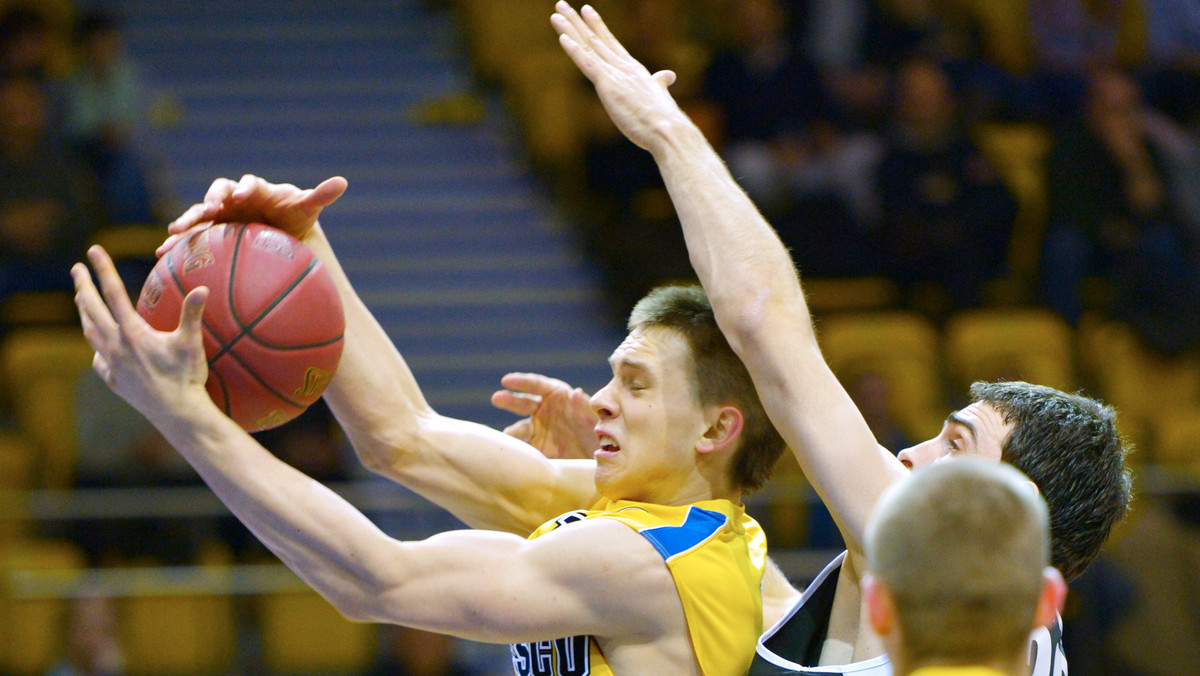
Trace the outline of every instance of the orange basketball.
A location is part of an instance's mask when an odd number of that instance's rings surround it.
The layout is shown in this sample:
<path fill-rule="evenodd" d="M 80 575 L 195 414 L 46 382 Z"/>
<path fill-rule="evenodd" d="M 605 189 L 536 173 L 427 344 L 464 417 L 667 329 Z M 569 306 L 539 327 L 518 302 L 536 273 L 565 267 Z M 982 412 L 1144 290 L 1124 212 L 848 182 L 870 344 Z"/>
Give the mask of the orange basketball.
<path fill-rule="evenodd" d="M 140 315 L 157 330 L 174 330 L 178 325 L 183 297 L 192 289 L 205 285 L 210 291 L 203 317 L 203 338 L 209 369 L 206 389 L 215 403 L 244 429 L 253 432 L 276 427 L 296 417 L 319 398 L 336 370 L 343 348 L 344 318 L 342 306 L 328 271 L 302 242 L 282 231 L 264 224 L 222 224 L 196 232 L 176 244 L 159 260 L 145 282 L 136 306 Z"/>

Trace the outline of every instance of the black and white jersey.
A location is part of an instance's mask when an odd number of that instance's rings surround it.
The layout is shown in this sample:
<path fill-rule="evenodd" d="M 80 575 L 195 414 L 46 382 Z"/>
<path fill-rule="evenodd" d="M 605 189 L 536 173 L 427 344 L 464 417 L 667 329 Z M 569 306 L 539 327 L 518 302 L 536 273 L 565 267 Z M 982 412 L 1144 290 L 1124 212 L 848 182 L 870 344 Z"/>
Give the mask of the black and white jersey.
<path fill-rule="evenodd" d="M 843 665 L 811 666 L 817 664 L 826 636 L 837 581 L 846 553 L 844 552 L 826 566 L 805 589 L 796 605 L 775 625 L 766 629 L 761 637 L 748 676 L 892 676 L 892 667 L 886 655 Z M 1062 618 L 1051 628 L 1040 628 L 1032 634 L 1029 661 L 1032 676 L 1067 676 L 1067 663 L 1062 644 Z"/>

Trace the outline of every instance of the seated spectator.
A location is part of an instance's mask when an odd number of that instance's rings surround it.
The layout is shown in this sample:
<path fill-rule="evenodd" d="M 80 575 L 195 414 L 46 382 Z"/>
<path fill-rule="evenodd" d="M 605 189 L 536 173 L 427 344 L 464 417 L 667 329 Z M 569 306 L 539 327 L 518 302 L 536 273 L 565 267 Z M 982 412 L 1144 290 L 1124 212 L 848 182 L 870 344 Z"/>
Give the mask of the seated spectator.
<path fill-rule="evenodd" d="M 145 123 L 145 97 L 136 66 L 125 52 L 120 26 L 115 16 L 103 11 L 94 11 L 81 17 L 76 30 L 75 41 L 79 64 L 67 81 L 65 89 L 66 129 L 69 138 L 100 179 L 109 222 L 117 224 L 151 223 L 156 220 L 142 155 L 136 143 L 138 133 Z"/>
<path fill-rule="evenodd" d="M 823 95 L 818 71 L 788 30 L 790 23 L 787 6 L 780 0 L 748 0 L 735 4 L 733 18 L 738 36 L 737 46 L 715 53 L 705 72 L 701 96 L 716 106 L 720 120 L 719 149 L 731 170 L 754 201 L 770 218 L 786 211 L 789 199 L 787 177 L 796 158 L 805 152 L 807 127 L 821 112 Z"/>
<path fill-rule="evenodd" d="M 1048 158 L 1047 183 L 1050 217 L 1043 252 L 1043 279 L 1048 303 L 1071 322 L 1077 322 L 1084 309 L 1083 282 L 1090 277 L 1104 281 L 1107 297 L 1096 303 L 1098 308 L 1130 323 L 1152 347 L 1172 354 L 1200 341 L 1200 319 L 1192 306 L 1200 285 L 1200 261 L 1197 257 L 1200 240 L 1184 223 L 1162 148 L 1155 143 L 1163 136 L 1152 134 L 1137 84 L 1132 77 L 1115 69 L 1099 69 L 1091 75 L 1083 124 L 1071 124 L 1060 131 Z"/>
<path fill-rule="evenodd" d="M 73 288 L 67 272 L 71 264 L 83 258 L 87 238 L 99 227 L 99 201 L 95 178 L 69 150 L 55 141 L 48 126 L 50 121 L 46 96 L 34 80 L 19 75 L 0 79 L 0 299 L 14 292 Z"/>
<path fill-rule="evenodd" d="M 1072 118 L 1082 103 L 1086 90 L 1087 72 L 1096 67 L 1118 63 L 1120 51 L 1119 43 L 1124 6 L 1133 4 L 1120 0 L 1039 0 L 1028 4 L 1029 18 L 1035 68 L 1030 78 L 1037 104 L 1035 113 L 1038 118 L 1057 123 Z"/>
<path fill-rule="evenodd" d="M 10 6 L 0 17 L 0 77 L 28 78 L 41 89 L 47 100 L 48 132 L 61 136 L 64 113 L 59 69 L 55 67 L 56 59 L 61 60 L 60 48 L 56 45 L 50 19 L 33 2 Z"/>
<path fill-rule="evenodd" d="M 884 256 L 881 265 L 918 309 L 936 314 L 964 307 L 978 306 L 985 301 L 985 283 L 1004 274 L 1008 247 L 1016 211 L 1015 200 L 966 132 L 958 116 L 957 104 L 945 71 L 934 62 L 918 57 L 908 61 L 897 70 L 895 89 L 895 116 L 877 177 L 882 217 L 872 244 Z"/>
<path fill-rule="evenodd" d="M 652 288 L 668 280 L 690 278 L 692 274 L 676 216 L 655 161 L 649 153 L 631 143 L 616 129 L 597 101 L 593 101 L 592 132 L 584 147 L 583 173 L 589 200 L 580 215 L 586 252 L 600 264 L 608 289 L 606 295 L 613 321 L 622 324 L 629 308 Z M 678 0 L 647 0 L 631 6 L 633 39 L 627 41 L 635 57 L 652 68 L 670 68 L 678 75 L 671 92 L 685 107 L 694 100 L 703 68 L 707 61 L 707 52 L 682 30 L 684 13 Z M 698 122 L 703 124 L 703 113 L 693 110 Z"/>

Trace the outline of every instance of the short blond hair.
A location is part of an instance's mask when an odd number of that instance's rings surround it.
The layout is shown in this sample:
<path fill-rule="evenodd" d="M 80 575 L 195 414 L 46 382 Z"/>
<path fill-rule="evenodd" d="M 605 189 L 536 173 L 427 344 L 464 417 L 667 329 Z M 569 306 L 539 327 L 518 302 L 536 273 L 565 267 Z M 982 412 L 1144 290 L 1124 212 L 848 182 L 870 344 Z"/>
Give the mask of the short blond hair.
<path fill-rule="evenodd" d="M 1009 658 L 1028 643 L 1043 582 L 1043 572 L 1049 564 L 1050 542 L 1047 505 L 1024 475 L 1010 465 L 974 459 L 959 459 L 916 469 L 910 477 L 892 486 L 881 499 L 868 525 L 865 544 L 869 570 L 883 583 L 893 600 L 905 658 L 913 664 L 931 661 L 966 664 Z"/>

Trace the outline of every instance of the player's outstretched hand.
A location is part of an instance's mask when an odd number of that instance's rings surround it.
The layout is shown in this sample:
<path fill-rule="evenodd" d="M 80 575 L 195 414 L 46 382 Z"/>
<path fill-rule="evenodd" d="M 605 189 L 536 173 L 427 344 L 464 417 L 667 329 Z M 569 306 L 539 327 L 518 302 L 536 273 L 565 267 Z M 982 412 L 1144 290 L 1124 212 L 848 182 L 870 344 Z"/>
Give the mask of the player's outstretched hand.
<path fill-rule="evenodd" d="M 310 231 L 323 209 L 337 200 L 347 190 L 348 184 L 344 178 L 337 176 L 327 179 L 314 188 L 301 189 L 291 184 L 273 184 L 259 177 L 247 174 L 237 182 L 224 178 L 216 179 L 207 192 L 203 202 L 193 205 L 168 226 L 169 238 L 156 250 L 160 256 L 172 247 L 176 241 L 198 227 L 206 227 L 212 223 L 235 222 L 261 222 L 281 229 L 301 239 Z"/>
<path fill-rule="evenodd" d="M 659 126 L 672 120 L 687 119 L 667 89 L 676 78 L 674 71 L 664 70 L 652 74 L 639 62 L 631 56 L 610 31 L 594 8 L 585 4 L 578 13 L 565 1 L 556 2 L 556 12 L 551 18 L 552 25 L 559 34 L 560 45 L 581 71 L 593 84 L 605 109 L 621 131 L 635 144 L 653 152 L 653 145 L 661 136 Z"/>
<path fill-rule="evenodd" d="M 573 388 L 563 381 L 542 375 L 529 373 L 509 373 L 502 378 L 501 383 L 506 389 L 495 392 L 491 399 L 494 406 L 525 418 L 503 430 L 508 434 L 529 443 L 548 458 L 591 459 L 598 445 L 594 430 L 598 418 L 591 407 L 589 396 L 579 388 Z"/>
<path fill-rule="evenodd" d="M 87 254 L 99 282 L 98 290 L 86 265 L 78 262 L 70 269 L 75 288 L 75 300 L 85 336 L 95 351 L 92 367 L 110 388 L 156 424 L 192 410 L 198 403 L 209 399 L 204 387 L 207 376 L 207 365 L 201 337 L 201 320 L 208 291 L 204 286 L 194 289 L 185 297 L 178 328 L 171 332 L 156 331 L 137 313 L 109 255 L 100 246 L 92 246 Z"/>

